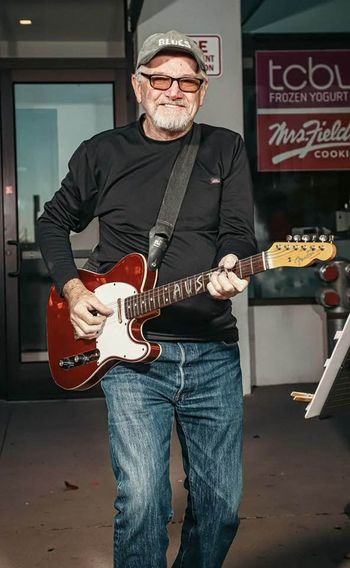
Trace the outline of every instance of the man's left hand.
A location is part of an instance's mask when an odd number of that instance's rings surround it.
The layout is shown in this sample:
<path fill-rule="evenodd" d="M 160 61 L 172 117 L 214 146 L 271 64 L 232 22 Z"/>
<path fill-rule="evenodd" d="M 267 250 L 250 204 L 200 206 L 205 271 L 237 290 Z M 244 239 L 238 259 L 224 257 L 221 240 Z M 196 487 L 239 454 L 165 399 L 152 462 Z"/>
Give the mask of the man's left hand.
<path fill-rule="evenodd" d="M 219 261 L 219 266 L 228 270 L 220 272 L 216 271 L 211 276 L 207 288 L 212 297 L 219 300 L 226 300 L 245 290 L 249 283 L 249 279 L 240 279 L 235 273 L 230 270 L 234 267 L 238 259 L 236 255 L 232 254 L 228 254 Z"/>

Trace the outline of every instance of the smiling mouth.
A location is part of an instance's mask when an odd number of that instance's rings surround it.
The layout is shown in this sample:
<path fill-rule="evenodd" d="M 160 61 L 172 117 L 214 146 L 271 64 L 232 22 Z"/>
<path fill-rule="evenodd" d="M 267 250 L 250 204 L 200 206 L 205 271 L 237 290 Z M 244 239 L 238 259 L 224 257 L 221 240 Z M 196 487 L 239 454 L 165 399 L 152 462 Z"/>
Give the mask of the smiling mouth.
<path fill-rule="evenodd" d="M 183 108 L 181 109 L 185 108 L 185 105 L 172 104 L 168 103 L 162 103 L 159 105 L 167 108 L 175 109 L 173 108 Z"/>

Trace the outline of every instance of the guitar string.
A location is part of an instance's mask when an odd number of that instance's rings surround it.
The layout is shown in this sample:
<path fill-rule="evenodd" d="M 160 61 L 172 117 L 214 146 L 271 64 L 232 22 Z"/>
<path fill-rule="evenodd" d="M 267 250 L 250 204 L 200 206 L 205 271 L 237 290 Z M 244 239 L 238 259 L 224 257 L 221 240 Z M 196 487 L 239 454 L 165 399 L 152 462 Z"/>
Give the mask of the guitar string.
<path fill-rule="evenodd" d="M 223 267 L 217 267 L 208 271 L 200 273 L 196 275 L 172 282 L 163 285 L 140 293 L 134 296 L 128 297 L 124 299 L 124 307 L 126 304 L 126 300 L 134 300 L 128 309 L 138 308 L 142 311 L 145 303 L 148 301 L 149 306 L 149 310 L 159 309 L 157 307 L 151 305 L 151 296 L 153 297 L 158 293 L 158 300 L 161 304 L 160 294 L 163 294 L 163 302 L 165 302 L 165 294 L 168 294 L 168 287 L 170 292 L 174 291 L 176 285 L 179 286 L 180 299 L 184 299 L 183 294 L 182 285 L 191 280 L 195 282 L 199 279 L 210 275 L 218 270 L 223 270 Z M 302 253 L 311 248 L 310 245 L 306 245 L 298 246 L 293 243 L 289 249 L 285 244 L 283 249 L 275 251 L 265 251 L 268 260 L 275 260 L 286 255 L 286 254 L 296 252 Z M 263 261 L 263 253 L 260 253 L 239 261 L 239 267 L 242 271 L 249 266 L 249 271 L 247 275 L 253 274 L 251 270 L 255 260 L 257 260 L 262 263 Z M 325 248 L 324 244 L 315 243 L 312 247 L 311 252 L 318 252 L 317 248 L 323 252 Z M 167 306 L 166 302 L 163 306 Z M 150 313 L 148 311 L 143 313 Z"/>
<path fill-rule="evenodd" d="M 200 278 L 204 276 L 208 276 L 215 272 L 219 270 L 221 271 L 225 270 L 221 267 L 217 267 L 207 271 L 175 281 L 165 284 L 154 289 L 149 290 L 142 293 L 143 294 L 157 290 L 161 289 L 165 289 L 167 287 L 175 287 L 175 285 L 180 285 L 191 279 L 195 280 Z M 262 257 L 263 253 L 259 253 L 245 259 L 239 260 L 239 267 L 243 269 L 249 267 L 250 270 L 252 265 L 257 259 L 259 262 L 263 262 Z M 290 250 L 287 249 L 279 251 L 265 251 L 265 254 L 268 255 L 267 260 L 271 259 L 272 260 L 276 259 L 281 256 L 285 256 L 289 252 L 306 252 L 305 248 L 301 250 L 296 249 Z M 227 269 L 230 270 L 234 270 L 235 266 L 233 269 Z"/>
<path fill-rule="evenodd" d="M 140 302 L 143 303 L 148 300 L 150 308 L 157 309 L 150 304 L 151 299 L 150 296 L 158 295 L 167 293 L 167 287 L 172 292 L 176 285 L 180 287 L 181 297 L 183 294 L 182 285 L 191 280 L 196 281 L 204 277 L 209 276 L 219 270 L 221 271 L 226 270 L 222 267 L 217 267 L 207 271 L 175 281 L 163 285 L 146 291 L 141 292 L 138 294 L 124 298 L 124 309 L 128 300 L 131 305 L 131 301 L 134 300 L 133 304 L 128 307 L 138 307 L 137 302 L 142 296 L 145 300 Z M 324 252 L 326 243 L 321 245 L 319 243 L 315 243 L 315 245 L 302 245 L 300 248 L 293 244 L 291 245 L 292 249 L 288 249 L 286 244 L 282 249 L 275 251 L 265 251 L 239 261 L 239 265 L 237 267 L 241 271 L 249 267 L 249 272 L 247 275 L 255 274 L 251 270 L 256 260 L 263 264 L 263 254 L 267 255 L 267 261 L 272 260 L 272 261 L 284 256 L 289 253 L 306 252 L 308 248 L 314 253 L 319 251 Z M 118 306 L 118 301 L 117 302 L 113 302 L 106 304 L 110 307 Z M 233 269 L 226 269 L 229 270 L 234 270 L 235 266 Z M 157 300 L 161 300 L 159 296 Z"/>

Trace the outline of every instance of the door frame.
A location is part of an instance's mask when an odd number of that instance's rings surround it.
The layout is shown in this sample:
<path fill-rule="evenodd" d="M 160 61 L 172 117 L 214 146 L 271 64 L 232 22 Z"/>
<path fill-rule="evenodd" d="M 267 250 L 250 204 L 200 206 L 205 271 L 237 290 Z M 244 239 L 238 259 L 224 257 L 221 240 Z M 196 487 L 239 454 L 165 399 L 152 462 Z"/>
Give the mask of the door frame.
<path fill-rule="evenodd" d="M 15 246 L 7 242 L 18 240 L 17 227 L 17 198 L 14 87 L 14 83 L 75 83 L 112 82 L 114 86 L 114 118 L 115 126 L 123 126 L 136 118 L 136 106 L 132 95 L 127 61 L 123 59 L 90 59 L 64 60 L 38 59 L 32 60 L 8 59 L 0 61 L 0 121 L 1 125 L 0 158 L 2 193 L 3 197 L 0 204 L 0 245 L 3 259 L 0 265 L 0 309 L 0 331 L 3 338 L 0 348 L 0 364 L 3 371 L 0 376 L 0 398 L 11 399 L 35 399 L 95 396 L 100 394 L 100 388 L 96 387 L 90 391 L 75 393 L 61 390 L 55 385 L 50 377 L 48 362 L 30 362 L 22 363 L 20 359 L 19 300 L 19 278 L 9 276 L 8 272 L 16 272 L 20 262 L 19 253 Z"/>

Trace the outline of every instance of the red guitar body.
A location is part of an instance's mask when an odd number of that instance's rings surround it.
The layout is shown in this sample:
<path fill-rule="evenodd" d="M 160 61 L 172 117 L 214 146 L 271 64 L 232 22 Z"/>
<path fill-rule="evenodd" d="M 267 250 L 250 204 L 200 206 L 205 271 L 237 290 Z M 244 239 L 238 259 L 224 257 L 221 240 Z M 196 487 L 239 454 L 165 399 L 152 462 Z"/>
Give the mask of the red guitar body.
<path fill-rule="evenodd" d="M 157 344 L 146 341 L 142 332 L 142 328 L 145 321 L 159 315 L 159 310 L 155 310 L 142 317 L 121 322 L 114 315 L 107 319 L 109 328 L 106 333 L 108 340 L 100 338 L 93 340 L 75 339 L 73 328 L 70 321 L 68 303 L 57 292 L 53 286 L 49 298 L 47 320 L 48 348 L 50 368 L 53 378 L 57 385 L 64 389 L 73 390 L 85 390 L 94 386 L 102 379 L 106 372 L 121 361 L 137 362 L 144 361 L 150 362 L 158 358 L 161 352 L 161 347 Z M 108 272 L 104 274 L 100 274 L 83 269 L 79 270 L 79 277 L 88 290 L 96 293 L 106 291 L 107 295 L 100 298 L 105 304 L 107 296 L 113 295 L 113 306 L 116 299 L 149 290 L 154 288 L 158 272 L 148 271 L 146 258 L 142 254 L 134 253 L 125 257 Z M 97 359 L 77 366 L 67 367 L 62 366 L 62 362 L 71 360 L 79 354 L 92 353 L 100 346 L 101 356 Z"/>

